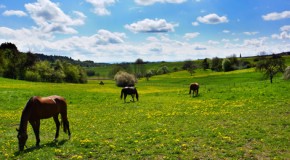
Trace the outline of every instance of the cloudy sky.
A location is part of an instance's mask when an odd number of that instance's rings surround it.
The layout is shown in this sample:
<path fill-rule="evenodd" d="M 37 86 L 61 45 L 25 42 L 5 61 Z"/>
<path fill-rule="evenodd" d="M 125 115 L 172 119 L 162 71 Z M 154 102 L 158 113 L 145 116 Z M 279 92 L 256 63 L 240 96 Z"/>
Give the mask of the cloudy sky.
<path fill-rule="evenodd" d="M 234 54 L 243 56 L 256 55 L 260 52 L 275 53 L 286 51 L 290 51 L 290 0 L 284 0 L 75 0 L 71 1 L 67 0 L 0 0 L 0 43 L 9 42 L 16 44 L 19 50 L 23 52 L 28 51 L 50 55 L 61 55 L 81 60 L 92 60 L 96 62 L 133 62 L 138 58 L 148 61 L 180 61 L 194 59 L 219 57 L 223 58 Z"/>

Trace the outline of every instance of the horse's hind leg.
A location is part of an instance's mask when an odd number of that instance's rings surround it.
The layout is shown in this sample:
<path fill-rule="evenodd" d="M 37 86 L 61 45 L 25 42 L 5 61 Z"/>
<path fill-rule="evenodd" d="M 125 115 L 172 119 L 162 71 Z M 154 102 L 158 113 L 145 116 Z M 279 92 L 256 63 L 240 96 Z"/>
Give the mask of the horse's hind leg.
<path fill-rule="evenodd" d="M 134 98 L 134 94 L 131 94 L 132 100 L 134 102 L 135 102 Z"/>
<path fill-rule="evenodd" d="M 35 120 L 37 121 L 29 121 L 32 126 L 32 128 L 33 128 L 36 139 L 36 146 L 39 146 L 40 141 L 39 134 L 40 124 L 40 120 Z"/>
<path fill-rule="evenodd" d="M 53 117 L 54 121 L 55 121 L 56 127 L 55 139 L 54 140 L 56 141 L 59 135 L 60 121 L 59 123 L 58 115 L 57 115 Z"/>

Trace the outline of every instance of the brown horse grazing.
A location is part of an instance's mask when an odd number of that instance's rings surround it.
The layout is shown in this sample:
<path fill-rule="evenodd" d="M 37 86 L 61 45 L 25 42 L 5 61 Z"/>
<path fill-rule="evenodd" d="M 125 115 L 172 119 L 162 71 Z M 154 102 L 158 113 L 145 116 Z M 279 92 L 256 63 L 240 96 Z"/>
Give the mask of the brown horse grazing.
<path fill-rule="evenodd" d="M 135 87 L 124 87 L 121 91 L 121 100 L 123 96 L 124 93 L 124 102 L 126 102 L 126 98 L 128 94 L 132 96 L 133 101 L 134 103 L 134 97 L 136 94 L 136 98 L 138 102 L 138 96 L 139 98 L 137 90 Z"/>
<path fill-rule="evenodd" d="M 57 96 L 42 97 L 34 96 L 29 99 L 25 107 L 22 112 L 20 124 L 19 129 L 15 129 L 18 131 L 18 135 L 17 135 L 19 147 L 19 151 L 23 151 L 24 149 L 25 144 L 28 138 L 27 131 L 27 126 L 28 122 L 30 123 L 33 129 L 36 139 L 36 146 L 39 146 L 40 140 L 39 135 L 40 123 L 40 119 L 46 119 L 51 117 L 55 120 L 56 128 L 55 139 L 56 141 L 59 135 L 60 121 L 59 123 L 58 115 L 61 114 L 61 120 L 63 125 L 63 129 L 66 134 L 67 130 L 70 139 L 71 132 L 70 134 L 69 123 L 67 117 L 67 105 L 65 100 L 63 97 Z"/>
<path fill-rule="evenodd" d="M 195 96 L 199 95 L 198 94 L 199 84 L 197 83 L 191 83 L 190 86 L 189 94 L 191 94 L 191 91 L 193 91 L 193 97 L 195 93 Z"/>

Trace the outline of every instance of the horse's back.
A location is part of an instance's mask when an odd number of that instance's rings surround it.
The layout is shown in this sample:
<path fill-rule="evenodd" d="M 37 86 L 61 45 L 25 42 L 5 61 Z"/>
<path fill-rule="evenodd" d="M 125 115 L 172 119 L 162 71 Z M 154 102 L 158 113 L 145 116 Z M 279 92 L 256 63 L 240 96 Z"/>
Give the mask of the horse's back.
<path fill-rule="evenodd" d="M 196 83 L 191 83 L 190 88 L 195 90 L 199 88 L 199 84 L 195 82 Z"/>
<path fill-rule="evenodd" d="M 122 89 L 122 93 L 123 92 L 126 94 L 136 94 L 136 90 L 137 91 L 135 87 L 125 87 Z"/>
<path fill-rule="evenodd" d="M 32 105 L 33 111 L 32 113 L 41 119 L 48 118 L 57 115 L 62 112 L 66 111 L 67 108 L 65 100 L 63 97 L 54 95 L 55 96 L 43 97 L 33 96 L 33 103 L 30 105 Z"/>

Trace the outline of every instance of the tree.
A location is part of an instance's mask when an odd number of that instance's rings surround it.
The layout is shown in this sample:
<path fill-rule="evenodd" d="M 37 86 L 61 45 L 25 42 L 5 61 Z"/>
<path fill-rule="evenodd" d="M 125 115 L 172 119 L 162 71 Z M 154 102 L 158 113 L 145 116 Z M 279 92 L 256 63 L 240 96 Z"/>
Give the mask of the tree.
<path fill-rule="evenodd" d="M 18 52 L 18 50 L 15 44 L 14 44 L 10 42 L 4 42 L 6 43 L 2 43 L 0 46 L 0 50 L 6 50 L 6 49 Z"/>
<path fill-rule="evenodd" d="M 207 58 L 205 58 L 202 63 L 202 67 L 204 70 L 209 69 L 209 64 L 207 60 Z"/>
<path fill-rule="evenodd" d="M 222 70 L 222 59 L 221 59 L 217 57 L 216 57 L 212 59 L 212 63 L 211 70 L 216 71 L 217 71 L 217 72 Z"/>
<path fill-rule="evenodd" d="M 270 82 L 272 83 L 273 78 L 276 74 L 280 72 L 283 73 L 286 67 L 285 65 L 285 61 L 281 56 L 273 54 L 272 57 L 265 58 L 261 60 L 259 60 L 256 66 L 256 70 L 259 71 L 263 72 L 266 78 L 270 78 Z"/>
<path fill-rule="evenodd" d="M 192 73 L 193 74 L 195 69 L 197 68 L 193 61 L 191 60 L 186 60 L 183 65 L 182 69 L 187 70 L 191 75 L 192 77 Z"/>
<path fill-rule="evenodd" d="M 147 81 L 149 81 L 149 78 L 153 75 L 152 71 L 147 71 L 145 75 Z"/>
<path fill-rule="evenodd" d="M 231 69 L 229 70 L 236 70 L 240 68 L 240 62 L 236 55 L 234 54 L 226 58 L 230 60 L 230 67 Z"/>
<path fill-rule="evenodd" d="M 144 63 L 142 59 L 138 58 L 135 62 L 134 66 L 135 64 L 135 74 L 137 78 L 139 78 L 143 77 L 146 72 L 146 69 Z"/>
<path fill-rule="evenodd" d="M 119 63 L 121 64 L 117 64 L 112 67 L 112 69 L 108 74 L 109 77 L 114 78 L 114 77 L 116 74 L 117 73 L 120 71 L 125 71 L 129 73 L 132 73 L 132 69 L 129 63 Z"/>
<path fill-rule="evenodd" d="M 226 58 L 224 60 L 223 58 L 222 64 L 222 68 L 224 72 L 231 71 L 232 69 L 232 64 L 230 60 Z"/>
<path fill-rule="evenodd" d="M 160 74 L 166 74 L 170 72 L 167 66 L 162 66 L 162 67 L 158 69 L 157 73 Z"/>

